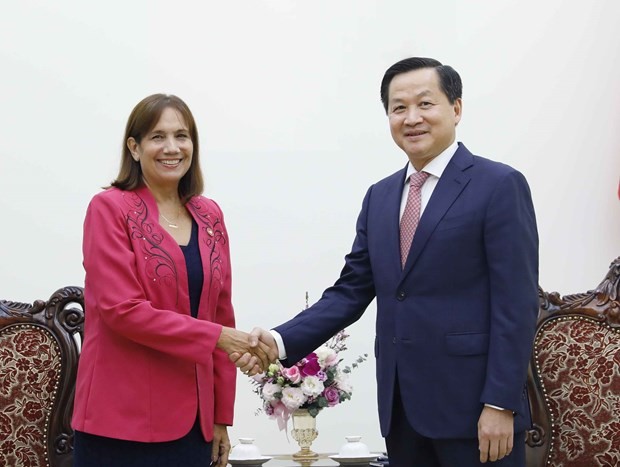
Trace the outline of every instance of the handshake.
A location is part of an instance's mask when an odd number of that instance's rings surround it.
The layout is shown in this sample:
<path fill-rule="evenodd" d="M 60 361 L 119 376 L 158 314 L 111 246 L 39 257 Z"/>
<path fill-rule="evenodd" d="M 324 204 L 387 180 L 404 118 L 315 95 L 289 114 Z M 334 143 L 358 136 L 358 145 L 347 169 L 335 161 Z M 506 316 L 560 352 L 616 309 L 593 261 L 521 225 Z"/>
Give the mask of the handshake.
<path fill-rule="evenodd" d="M 230 327 L 223 327 L 216 346 L 224 351 L 228 354 L 230 359 L 241 371 L 247 375 L 252 376 L 267 370 L 269 364 L 273 363 L 278 359 L 279 351 L 276 341 L 269 331 L 261 328 L 255 327 L 250 334 Z"/>

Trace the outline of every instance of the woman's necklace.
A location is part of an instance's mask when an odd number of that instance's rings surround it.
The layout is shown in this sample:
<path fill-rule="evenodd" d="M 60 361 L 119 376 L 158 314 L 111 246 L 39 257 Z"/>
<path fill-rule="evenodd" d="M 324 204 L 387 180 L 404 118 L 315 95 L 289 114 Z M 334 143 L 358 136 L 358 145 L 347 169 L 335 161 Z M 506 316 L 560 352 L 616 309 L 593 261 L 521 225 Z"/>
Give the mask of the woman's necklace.
<path fill-rule="evenodd" d="M 168 223 L 168 227 L 176 229 L 178 229 L 178 220 L 180 213 L 180 207 L 177 211 L 177 215 L 175 221 L 176 222 L 173 222 L 166 217 L 162 212 L 159 213 L 162 218 Z"/>

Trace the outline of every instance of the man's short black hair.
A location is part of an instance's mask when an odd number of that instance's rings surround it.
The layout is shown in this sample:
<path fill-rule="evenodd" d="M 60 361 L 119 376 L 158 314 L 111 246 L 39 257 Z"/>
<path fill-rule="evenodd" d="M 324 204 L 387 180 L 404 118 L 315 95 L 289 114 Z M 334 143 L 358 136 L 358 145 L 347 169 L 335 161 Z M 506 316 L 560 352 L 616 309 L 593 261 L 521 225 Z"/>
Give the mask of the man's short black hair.
<path fill-rule="evenodd" d="M 412 57 L 401 60 L 387 69 L 382 80 L 380 92 L 383 105 L 387 114 L 388 111 L 389 87 L 393 78 L 397 75 L 411 71 L 424 68 L 434 68 L 438 74 L 441 88 L 452 105 L 457 99 L 462 97 L 462 82 L 458 73 L 451 67 L 431 58 L 417 57 Z"/>

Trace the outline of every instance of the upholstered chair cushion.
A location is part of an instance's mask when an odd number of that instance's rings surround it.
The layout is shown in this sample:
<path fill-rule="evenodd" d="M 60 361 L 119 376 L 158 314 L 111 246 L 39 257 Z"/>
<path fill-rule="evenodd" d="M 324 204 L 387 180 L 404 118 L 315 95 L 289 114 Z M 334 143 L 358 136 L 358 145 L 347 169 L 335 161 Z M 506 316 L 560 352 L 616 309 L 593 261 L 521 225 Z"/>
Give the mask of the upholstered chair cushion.
<path fill-rule="evenodd" d="M 59 346 L 49 331 L 35 324 L 15 324 L 0 329 L 0 466 L 20 466 L 29 467 L 49 465 L 46 449 L 49 418 L 56 396 L 61 375 L 61 358 Z"/>
<path fill-rule="evenodd" d="M 551 443 L 547 465 L 555 467 L 599 467 L 620 467 L 620 328 L 614 328 L 589 317 L 570 315 L 549 320 L 543 324 L 537 332 L 534 350 L 535 371 L 540 382 L 551 421 Z"/>

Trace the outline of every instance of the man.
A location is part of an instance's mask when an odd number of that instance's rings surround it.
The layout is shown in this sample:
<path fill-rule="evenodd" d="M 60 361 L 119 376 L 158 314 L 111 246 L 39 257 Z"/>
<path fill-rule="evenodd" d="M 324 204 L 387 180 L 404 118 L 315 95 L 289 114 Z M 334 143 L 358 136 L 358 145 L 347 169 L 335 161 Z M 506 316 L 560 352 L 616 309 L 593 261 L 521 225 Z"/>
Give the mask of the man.
<path fill-rule="evenodd" d="M 385 438 L 391 467 L 428 466 L 468 467 L 494 460 L 500 466 L 525 466 L 524 435 L 530 421 L 525 385 L 538 308 L 538 236 L 530 191 L 523 175 L 509 166 L 473 155 L 464 145 L 454 140 L 462 112 L 462 83 L 457 71 L 430 58 L 407 58 L 387 69 L 380 90 L 394 142 L 407 154 L 409 162 L 405 168 L 369 187 L 357 223 L 357 234 L 338 281 L 314 305 L 270 332 L 257 328 L 251 334 L 272 347 L 287 364 L 295 363 L 343 328 L 356 321 L 376 296 L 377 308 L 375 347 L 381 432 Z M 248 371 L 252 366 L 248 354 L 237 360 L 237 365 Z"/>

